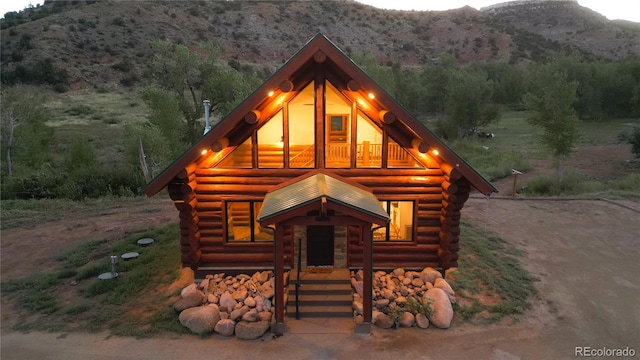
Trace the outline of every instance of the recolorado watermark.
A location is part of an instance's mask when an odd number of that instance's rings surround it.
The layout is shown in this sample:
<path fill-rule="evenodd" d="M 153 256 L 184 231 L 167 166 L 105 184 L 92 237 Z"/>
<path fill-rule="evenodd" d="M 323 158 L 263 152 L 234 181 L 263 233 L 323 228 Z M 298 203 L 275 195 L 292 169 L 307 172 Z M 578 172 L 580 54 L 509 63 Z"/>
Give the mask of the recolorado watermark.
<path fill-rule="evenodd" d="M 602 347 L 598 348 L 585 346 L 575 346 L 574 356 L 579 357 L 634 357 L 636 354 L 636 349 L 628 347 L 624 348 L 612 348 Z"/>

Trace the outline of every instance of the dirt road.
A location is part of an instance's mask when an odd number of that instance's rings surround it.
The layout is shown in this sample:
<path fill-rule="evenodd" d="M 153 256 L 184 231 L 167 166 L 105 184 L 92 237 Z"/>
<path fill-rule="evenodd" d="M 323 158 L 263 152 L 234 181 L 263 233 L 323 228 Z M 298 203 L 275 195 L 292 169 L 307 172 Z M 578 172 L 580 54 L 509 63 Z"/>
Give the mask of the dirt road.
<path fill-rule="evenodd" d="M 558 200 L 552 201 L 483 199 L 471 197 L 463 210 L 463 216 L 496 233 L 515 246 L 525 251 L 523 261 L 528 270 L 541 280 L 535 284 L 540 293 L 533 303 L 533 307 L 517 324 L 498 324 L 489 326 L 457 325 L 446 331 L 409 329 L 387 330 L 374 329 L 372 336 L 364 337 L 352 334 L 286 334 L 278 339 L 267 336 L 257 341 L 241 341 L 214 336 L 207 338 L 188 336 L 169 338 L 140 339 L 113 337 L 107 334 L 53 333 L 33 333 L 25 334 L 3 331 L 1 341 L 1 359 L 175 359 L 182 358 L 255 359 L 339 359 L 354 358 L 385 359 L 403 358 L 426 359 L 552 359 L 573 358 L 577 347 L 617 349 L 633 348 L 637 359 L 640 353 L 640 203 L 629 201 L 617 203 L 592 200 Z M 3 238 L 3 270 L 5 259 Z"/>

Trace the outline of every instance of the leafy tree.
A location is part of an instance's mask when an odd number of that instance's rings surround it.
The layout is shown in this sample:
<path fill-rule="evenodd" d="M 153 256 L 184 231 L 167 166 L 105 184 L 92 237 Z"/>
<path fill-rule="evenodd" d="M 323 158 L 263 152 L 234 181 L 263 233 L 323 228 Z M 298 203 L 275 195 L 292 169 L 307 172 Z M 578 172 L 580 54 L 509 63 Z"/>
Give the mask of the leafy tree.
<path fill-rule="evenodd" d="M 220 50 L 212 43 L 198 50 L 191 50 L 184 45 L 174 43 L 164 40 L 160 40 L 150 43 L 154 54 L 151 64 L 151 75 L 157 82 L 162 90 L 173 96 L 182 114 L 185 124 L 183 132 L 183 139 L 186 144 L 193 144 L 202 134 L 203 127 L 198 122 L 203 116 L 203 109 L 202 100 L 207 99 L 211 101 L 212 116 L 219 116 L 227 112 L 254 89 L 261 82 L 256 75 L 249 76 L 241 73 L 218 61 Z"/>
<path fill-rule="evenodd" d="M 141 125 L 129 125 L 125 127 L 125 132 L 127 136 L 125 143 L 125 157 L 126 165 L 132 168 L 140 168 L 140 144 L 142 144 L 144 150 L 145 160 L 151 177 L 155 176 L 161 172 L 171 161 L 175 160 L 174 151 L 164 137 L 163 132 L 158 125 L 152 124 L 145 124 Z"/>
<path fill-rule="evenodd" d="M 493 93 L 493 83 L 487 79 L 486 73 L 475 71 L 455 71 L 452 76 L 446 88 L 445 117 L 446 125 L 439 121 L 439 127 L 443 135 L 448 139 L 462 138 L 474 133 L 478 129 L 487 125 L 499 119 L 500 113 L 499 106 L 492 101 Z"/>
<path fill-rule="evenodd" d="M 576 100 L 576 92 L 577 84 L 569 79 L 567 74 L 559 70 L 557 66 L 553 64 L 540 67 L 535 73 L 531 89 L 523 98 L 524 107 L 533 112 L 527 120 L 530 124 L 542 128 L 541 142 L 553 155 L 556 167 L 555 171 L 557 180 L 562 181 L 562 161 L 571 154 L 580 136 L 579 131 L 579 120 L 573 107 Z"/>
<path fill-rule="evenodd" d="M 6 175 L 10 176 L 14 175 L 14 167 L 25 170 L 38 167 L 50 160 L 50 153 L 49 148 L 53 140 L 53 129 L 45 124 L 47 117 L 43 105 L 43 96 L 34 88 L 20 85 L 12 87 L 5 87 L 2 91 L 1 97 L 2 111 L 1 131 L 2 135 L 2 158 L 5 162 L 4 166 Z"/>
<path fill-rule="evenodd" d="M 447 100 L 447 87 L 451 80 L 452 75 L 456 71 L 455 66 L 455 58 L 450 53 L 443 53 L 439 58 L 437 65 L 425 68 L 420 75 L 420 82 L 424 89 L 421 95 L 421 110 L 432 115 L 442 115 L 445 111 Z"/>
<path fill-rule="evenodd" d="M 369 52 L 352 55 L 352 58 L 357 65 L 381 87 L 394 98 L 396 97 L 396 79 L 391 68 L 378 64 L 374 55 L 370 52 Z"/>
<path fill-rule="evenodd" d="M 163 140 L 169 156 L 174 157 L 178 156 L 185 148 L 185 142 L 184 138 L 178 135 L 184 134 L 186 125 L 183 120 L 183 115 L 178 100 L 171 94 L 166 91 L 153 86 L 148 86 L 143 92 L 143 100 L 150 110 L 147 117 L 149 121 L 160 133 Z"/>

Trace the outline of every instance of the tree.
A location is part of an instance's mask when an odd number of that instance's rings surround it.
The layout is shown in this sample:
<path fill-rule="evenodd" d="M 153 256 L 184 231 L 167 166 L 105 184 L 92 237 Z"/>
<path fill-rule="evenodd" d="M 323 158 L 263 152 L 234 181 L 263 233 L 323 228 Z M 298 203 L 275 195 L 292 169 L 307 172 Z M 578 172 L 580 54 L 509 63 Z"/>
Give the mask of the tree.
<path fill-rule="evenodd" d="M 184 143 L 193 144 L 202 134 L 203 127 L 198 125 L 198 121 L 203 115 L 203 109 L 202 100 L 209 99 L 211 103 L 211 111 L 213 116 L 224 114 L 228 111 L 253 90 L 260 82 L 255 73 L 250 76 L 239 72 L 218 61 L 220 51 L 214 44 L 208 44 L 201 49 L 191 50 L 184 45 L 163 40 L 151 42 L 151 47 L 154 53 L 151 63 L 151 74 L 157 82 L 161 89 L 172 95 L 177 102 L 185 123 L 182 131 Z"/>
<path fill-rule="evenodd" d="M 444 121 L 445 123 L 441 120 L 438 125 L 440 132 L 448 139 L 462 138 L 474 133 L 478 129 L 485 126 L 498 119 L 500 115 L 500 111 L 499 106 L 492 101 L 493 95 L 493 83 L 487 79 L 486 73 L 475 71 L 463 71 L 459 70 L 454 72 L 446 88 L 445 114 Z"/>
<path fill-rule="evenodd" d="M 53 129 L 44 124 L 47 118 L 43 105 L 43 96 L 34 88 L 20 85 L 12 87 L 5 87 L 2 91 L 2 119 L 1 123 L 2 143 L 2 157 L 5 162 L 5 171 L 8 176 L 13 176 L 16 165 L 26 168 L 35 168 L 47 162 L 50 158 L 49 148 L 53 140 Z"/>
<path fill-rule="evenodd" d="M 187 126 L 183 120 L 183 115 L 178 101 L 173 95 L 166 91 L 153 86 L 147 86 L 143 92 L 143 100 L 150 110 L 147 118 L 150 124 L 156 127 L 160 133 L 170 156 L 174 158 L 178 156 L 186 147 L 186 143 L 184 137 L 179 135 L 186 133 L 185 127 Z"/>
<path fill-rule="evenodd" d="M 535 71 L 531 89 L 524 97 L 523 102 L 525 108 L 533 112 L 527 120 L 530 124 L 542 128 L 541 143 L 551 152 L 555 162 L 556 180 L 562 180 L 562 161 L 571 154 L 580 137 L 579 128 L 580 123 L 573 106 L 576 101 L 576 94 L 577 84 L 569 79 L 567 74 L 559 70 L 553 65 L 545 65 Z"/>

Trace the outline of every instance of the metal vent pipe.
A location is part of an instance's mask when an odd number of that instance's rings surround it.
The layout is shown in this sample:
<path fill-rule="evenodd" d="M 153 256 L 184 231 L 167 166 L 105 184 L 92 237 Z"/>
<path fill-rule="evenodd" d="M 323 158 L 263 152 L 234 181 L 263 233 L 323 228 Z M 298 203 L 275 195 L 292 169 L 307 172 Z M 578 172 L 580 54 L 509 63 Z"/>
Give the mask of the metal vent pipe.
<path fill-rule="evenodd" d="M 205 125 L 204 134 L 202 135 L 206 135 L 211 129 L 210 114 L 210 101 L 208 100 L 203 100 L 204 109 L 205 121 Z"/>

